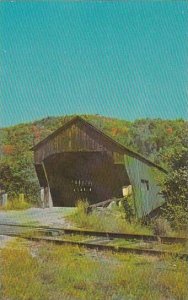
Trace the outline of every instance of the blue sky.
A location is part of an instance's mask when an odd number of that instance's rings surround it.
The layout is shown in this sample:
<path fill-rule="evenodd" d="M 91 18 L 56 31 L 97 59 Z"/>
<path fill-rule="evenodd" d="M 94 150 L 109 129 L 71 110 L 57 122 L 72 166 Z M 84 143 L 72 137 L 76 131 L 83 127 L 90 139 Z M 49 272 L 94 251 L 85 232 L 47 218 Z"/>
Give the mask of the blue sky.
<path fill-rule="evenodd" d="M 52 115 L 79 114 L 83 113 L 98 114 L 132 120 L 139 118 L 163 118 L 167 119 L 187 118 L 188 50 L 188 3 L 184 1 L 105 1 L 87 2 L 71 1 L 21 2 L 7 1 L 0 3 L 0 59 L 1 67 L 0 94 L 0 106 L 1 112 L 0 125 L 5 126 L 33 120 Z"/>

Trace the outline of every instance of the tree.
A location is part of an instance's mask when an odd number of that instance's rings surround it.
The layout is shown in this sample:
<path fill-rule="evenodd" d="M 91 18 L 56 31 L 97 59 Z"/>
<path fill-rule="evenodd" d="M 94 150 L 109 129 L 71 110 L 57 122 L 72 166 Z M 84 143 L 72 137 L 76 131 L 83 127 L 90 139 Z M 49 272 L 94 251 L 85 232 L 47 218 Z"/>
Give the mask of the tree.
<path fill-rule="evenodd" d="M 170 170 L 168 174 L 163 183 L 163 193 L 166 199 L 166 206 L 164 210 L 165 215 L 170 222 L 172 226 L 177 229 L 185 229 L 188 225 L 188 187 L 187 189 L 188 183 L 188 162 L 187 158 L 188 154 L 188 148 L 179 146 L 178 148 L 174 149 L 173 153 L 167 158 L 170 162 Z"/>
<path fill-rule="evenodd" d="M 38 202 L 39 198 L 39 192 L 40 188 L 39 185 L 38 180 L 35 174 L 34 167 L 31 157 L 32 156 L 25 153 L 24 153 L 20 159 L 15 161 L 14 157 L 9 159 L 5 158 L 1 159 L 0 164 L 0 186 L 3 186 L 5 191 L 9 194 L 10 197 L 14 197 L 20 193 L 24 193 L 27 200 L 28 200 L 33 203 L 34 203 Z"/>

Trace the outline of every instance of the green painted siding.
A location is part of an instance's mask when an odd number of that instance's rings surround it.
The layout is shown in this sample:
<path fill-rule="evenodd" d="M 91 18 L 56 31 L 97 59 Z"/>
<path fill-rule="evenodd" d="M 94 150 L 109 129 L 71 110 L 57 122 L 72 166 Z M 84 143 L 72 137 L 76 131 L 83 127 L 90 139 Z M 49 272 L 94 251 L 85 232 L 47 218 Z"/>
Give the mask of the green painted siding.
<path fill-rule="evenodd" d="M 130 156 L 124 155 L 124 161 L 127 172 L 131 183 L 133 187 L 133 189 L 135 204 L 136 213 L 138 217 L 142 217 L 163 204 L 165 200 L 160 194 L 160 188 L 157 181 L 157 176 L 164 176 L 163 172 L 159 171 L 157 168 L 150 166 L 135 158 Z"/>

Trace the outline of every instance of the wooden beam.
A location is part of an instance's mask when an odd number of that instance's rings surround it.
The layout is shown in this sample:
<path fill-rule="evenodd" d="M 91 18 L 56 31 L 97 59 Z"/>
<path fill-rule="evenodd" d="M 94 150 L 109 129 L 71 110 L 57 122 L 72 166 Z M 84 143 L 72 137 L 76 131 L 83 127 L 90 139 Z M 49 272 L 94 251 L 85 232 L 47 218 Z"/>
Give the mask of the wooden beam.
<path fill-rule="evenodd" d="M 89 212 L 93 210 L 94 208 L 101 207 L 105 207 L 112 202 L 117 202 L 123 199 L 121 198 L 114 199 L 116 198 L 112 199 L 110 199 L 100 202 L 99 202 L 95 204 L 90 205 L 87 210 L 87 212 Z"/>
<path fill-rule="evenodd" d="M 51 195 L 49 183 L 48 178 L 46 171 L 46 169 L 44 163 L 45 162 L 42 162 L 42 166 L 44 173 L 47 184 L 46 188 L 45 186 L 44 189 L 44 206 L 47 207 L 53 207 L 53 203 Z"/>

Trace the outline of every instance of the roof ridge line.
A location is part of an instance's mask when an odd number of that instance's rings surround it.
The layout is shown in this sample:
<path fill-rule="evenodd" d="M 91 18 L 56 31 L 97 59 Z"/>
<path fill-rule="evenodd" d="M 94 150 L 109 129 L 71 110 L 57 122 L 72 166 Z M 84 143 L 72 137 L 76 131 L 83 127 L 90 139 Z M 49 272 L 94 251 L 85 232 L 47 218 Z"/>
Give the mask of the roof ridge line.
<path fill-rule="evenodd" d="M 57 135 L 60 132 L 70 125 L 70 124 L 76 122 L 74 121 L 79 120 L 90 126 L 101 134 L 117 145 L 123 149 L 127 151 L 131 154 L 137 157 L 138 159 L 143 161 L 143 160 L 153 166 L 161 170 L 162 171 L 167 173 L 168 171 L 159 165 L 149 160 L 140 154 L 135 151 L 130 149 L 119 142 L 118 142 L 112 138 L 112 137 L 105 133 L 101 130 L 85 119 L 79 115 L 76 115 L 76 116 L 72 118 L 60 127 L 54 131 L 45 138 L 37 143 L 37 144 L 30 148 L 30 150 L 34 150 L 36 149 L 46 142 L 52 137 Z"/>

